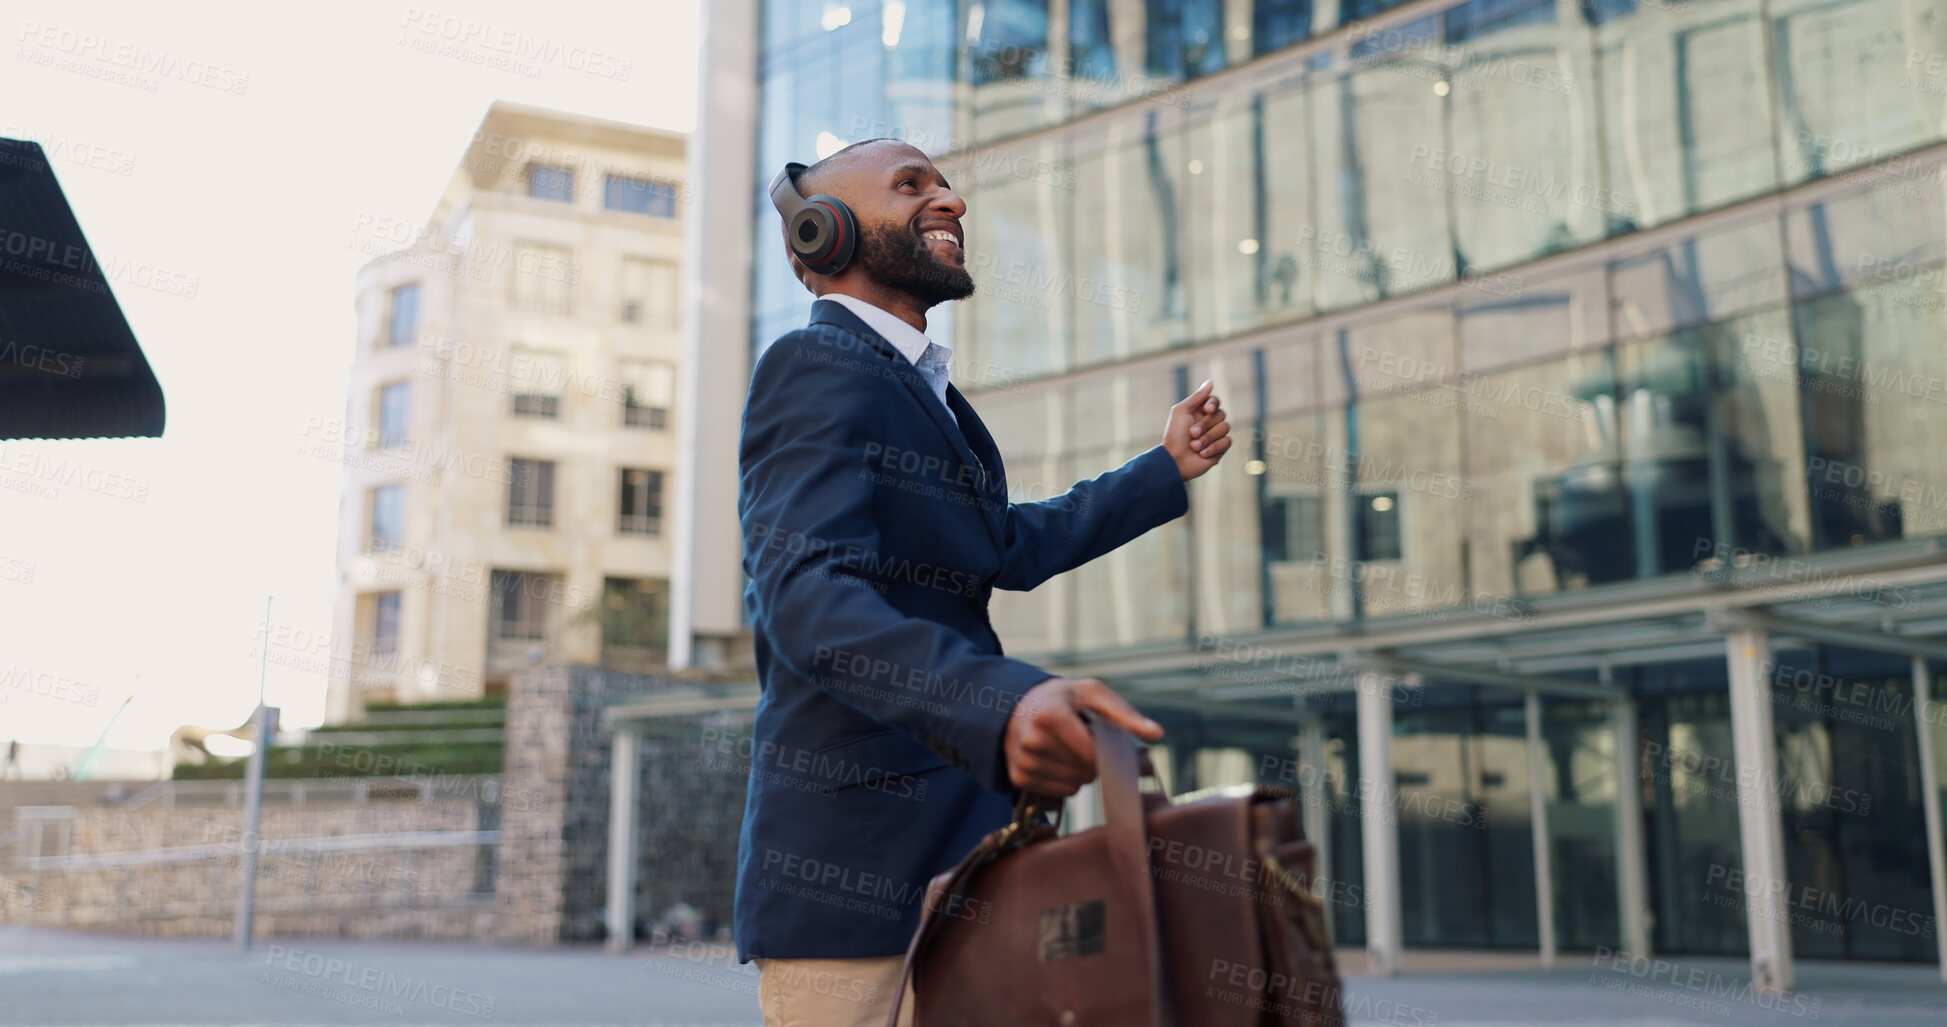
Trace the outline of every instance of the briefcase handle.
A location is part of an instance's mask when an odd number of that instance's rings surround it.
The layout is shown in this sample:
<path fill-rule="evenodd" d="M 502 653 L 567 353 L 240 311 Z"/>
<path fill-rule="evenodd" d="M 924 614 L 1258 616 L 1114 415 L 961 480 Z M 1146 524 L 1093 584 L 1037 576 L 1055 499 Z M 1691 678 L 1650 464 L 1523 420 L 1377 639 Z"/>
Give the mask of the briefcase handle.
<path fill-rule="evenodd" d="M 1103 802 L 1104 824 L 1098 829 L 1106 831 L 1112 876 L 1129 896 L 1137 917 L 1137 935 L 1147 973 L 1150 1011 L 1149 1027 L 1172 1027 L 1173 1015 L 1164 998 L 1160 934 L 1148 858 L 1148 836 L 1140 786 L 1141 775 L 1154 772 L 1132 734 L 1119 725 L 1083 710 L 1083 718 L 1090 723 L 1096 750 L 1097 784 Z M 906 956 L 901 979 L 886 1026 L 896 1027 L 907 984 L 911 979 L 919 952 L 939 923 L 937 910 L 951 906 L 947 899 L 968 885 L 976 871 L 991 859 L 1018 843 L 1027 843 L 1053 836 L 1052 830 L 1034 830 L 1033 817 L 1050 798 L 1023 796 L 1017 801 L 1015 821 L 988 836 L 951 871 L 939 902 L 928 902 Z"/>

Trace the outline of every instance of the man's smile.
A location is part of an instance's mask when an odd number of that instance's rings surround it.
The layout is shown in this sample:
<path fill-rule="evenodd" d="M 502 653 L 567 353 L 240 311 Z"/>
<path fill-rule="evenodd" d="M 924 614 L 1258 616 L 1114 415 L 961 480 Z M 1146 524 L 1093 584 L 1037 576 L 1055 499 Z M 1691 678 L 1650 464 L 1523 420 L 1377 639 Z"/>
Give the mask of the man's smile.
<path fill-rule="evenodd" d="M 960 226 L 955 222 L 931 221 L 919 227 L 919 235 L 933 246 L 937 252 L 956 263 L 964 263 L 963 246 L 963 239 Z"/>

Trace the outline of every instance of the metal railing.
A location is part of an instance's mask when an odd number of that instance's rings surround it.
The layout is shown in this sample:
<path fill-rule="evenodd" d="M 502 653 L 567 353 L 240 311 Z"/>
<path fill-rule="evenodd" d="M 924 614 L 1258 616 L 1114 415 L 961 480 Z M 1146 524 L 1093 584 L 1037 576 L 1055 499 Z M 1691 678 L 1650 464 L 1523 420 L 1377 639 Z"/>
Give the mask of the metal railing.
<path fill-rule="evenodd" d="M 284 854 L 304 854 L 330 852 L 379 852 L 498 844 L 499 830 L 469 831 L 425 831 L 262 840 L 259 845 L 259 858 Z M 244 853 L 241 842 L 222 842 L 154 849 L 52 856 L 27 856 L 20 862 L 35 870 L 89 870 L 182 864 Z"/>

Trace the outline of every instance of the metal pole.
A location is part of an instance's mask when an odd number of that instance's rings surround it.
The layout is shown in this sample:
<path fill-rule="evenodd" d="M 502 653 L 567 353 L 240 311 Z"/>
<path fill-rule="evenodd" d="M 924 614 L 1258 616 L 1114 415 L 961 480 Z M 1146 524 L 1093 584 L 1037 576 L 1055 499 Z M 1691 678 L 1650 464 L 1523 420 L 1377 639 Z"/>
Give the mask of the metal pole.
<path fill-rule="evenodd" d="M 1557 950 L 1551 852 L 1545 791 L 1546 765 L 1542 749 L 1542 711 L 1539 693 L 1530 689 L 1525 696 L 1526 747 L 1530 794 L 1530 807 L 1537 910 L 1539 957 L 1542 965 L 1551 966 L 1556 962 Z"/>
<path fill-rule="evenodd" d="M 1393 976 L 1398 971 L 1403 931 L 1398 843 L 1399 827 L 1394 805 L 1395 778 L 1390 751 L 1393 728 L 1393 689 L 1390 677 L 1370 671 L 1361 673 L 1356 704 L 1358 721 L 1362 831 L 1366 897 L 1368 974 L 1380 977 Z"/>
<path fill-rule="evenodd" d="M 254 711 L 255 743 L 247 765 L 245 805 L 240 843 L 243 855 L 235 929 L 235 943 L 239 950 L 248 951 L 252 941 L 255 889 L 258 866 L 260 816 L 266 757 L 270 736 L 270 717 L 264 702 L 272 596 L 266 596 L 265 639 L 262 649 L 260 667 L 259 700 Z"/>
<path fill-rule="evenodd" d="M 1616 781 L 1615 838 L 1621 948 L 1632 955 L 1648 957 L 1651 953 L 1647 859 L 1645 849 L 1638 706 L 1633 696 L 1612 701 L 1609 706 L 1615 738 L 1613 769 Z"/>
<path fill-rule="evenodd" d="M 633 945 L 637 878 L 636 820 L 640 736 L 634 729 L 622 729 L 614 733 L 612 742 L 606 923 L 607 933 L 605 948 L 611 952 L 625 951 Z"/>
<path fill-rule="evenodd" d="M 1943 836 L 1940 786 L 1933 735 L 1934 719 L 1940 707 L 1933 703 L 1930 693 L 1931 678 L 1925 657 L 1915 656 L 1912 660 L 1912 682 L 1915 694 L 1913 709 L 1918 735 L 1918 754 L 1925 829 L 1927 834 L 1930 871 L 1941 977 L 1947 981 L 1947 942 L 1939 939 L 1938 925 L 1947 924 L 1947 855 L 1942 851 L 1947 845 L 1947 836 Z"/>
<path fill-rule="evenodd" d="M 1752 989 L 1770 992 L 1790 992 L 1796 987 L 1789 915 L 1785 900 L 1788 878 L 1784 854 L 1781 799 L 1776 786 L 1779 779 L 1770 684 L 1771 654 L 1769 635 L 1761 629 L 1739 628 L 1726 637 L 1731 721 L 1739 803 L 1739 825 L 1745 881 L 1746 917 L 1750 941 Z"/>

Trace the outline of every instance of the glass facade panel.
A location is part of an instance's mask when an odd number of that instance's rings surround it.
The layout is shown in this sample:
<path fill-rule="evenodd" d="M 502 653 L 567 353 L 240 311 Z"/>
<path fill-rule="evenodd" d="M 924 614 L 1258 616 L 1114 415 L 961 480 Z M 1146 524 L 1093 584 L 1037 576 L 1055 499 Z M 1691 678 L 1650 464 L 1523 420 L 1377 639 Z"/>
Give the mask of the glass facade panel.
<path fill-rule="evenodd" d="M 1396 711 L 1392 753 L 1397 787 L 1388 797 L 1398 824 L 1405 943 L 1423 946 L 1534 946 L 1538 941 L 1523 709 L 1518 698 L 1459 686 L 1428 690 L 1424 708 Z"/>
<path fill-rule="evenodd" d="M 1617 488 L 1622 476 L 1616 439 L 1612 355 L 1600 348 L 1479 375 L 1463 392 L 1462 443 L 1468 455 L 1468 475 L 1452 484 L 1454 509 L 1460 511 L 1472 585 L 1477 591 L 1497 595 L 1533 595 L 1586 585 L 1606 574 L 1600 554 L 1614 547 L 1624 519 Z M 1514 397 L 1516 402 L 1496 402 L 1495 397 Z"/>
<path fill-rule="evenodd" d="M 1640 712 L 1642 768 L 1654 951 L 1673 953 L 1743 955 L 1748 949 L 1746 921 L 1740 898 L 1724 885 L 1732 868 L 1742 868 L 1738 815 L 1740 811 L 1723 660 L 1643 668 Z"/>
<path fill-rule="evenodd" d="M 1181 519 L 1158 528 L 1073 572 L 1070 639 L 1074 648 L 1100 650 L 1158 641 L 1191 640 L 1190 538 L 1187 524 Z M 1142 373 L 1076 383 L 1069 395 L 1069 438 L 1075 440 L 1064 463 L 1062 482 L 1073 482 L 1117 467 L 1160 442 L 1162 421 L 1158 414 L 1187 393 L 1184 374 L 1164 368 L 1149 368 Z"/>
<path fill-rule="evenodd" d="M 1774 88 L 1782 114 L 1778 145 L 1787 182 L 1797 182 L 1883 159 L 1940 139 L 1943 129 L 1941 96 L 1947 89 L 1947 26 L 1930 0 L 1771 0 L 1767 9 L 1778 71 Z"/>
<path fill-rule="evenodd" d="M 1930 960 L 1935 955 L 1925 833 L 1912 828 L 1922 821 L 1917 737 L 1912 713 L 1910 664 L 1905 658 L 1829 649 L 1779 655 L 1773 681 L 1779 760 L 1777 792 L 1784 828 L 1787 877 L 1785 896 L 1792 919 L 1793 950 L 1799 957 L 1881 960 Z"/>
<path fill-rule="evenodd" d="M 984 199 L 978 206 L 970 204 L 963 222 L 968 242 L 967 264 L 977 290 L 964 305 L 969 324 L 957 337 L 967 339 L 967 363 L 979 372 L 969 384 L 973 388 L 1040 377 L 1069 367 L 1066 324 L 1070 316 L 1069 301 L 1081 291 L 1068 273 L 1066 226 L 1073 182 L 1061 175 L 1053 145 L 1045 144 L 1016 151 L 1021 160 L 1004 160 L 981 166 L 945 165 L 942 169 L 957 189 L 975 189 Z M 951 312 L 940 310 L 934 316 L 941 325 L 953 321 Z"/>
<path fill-rule="evenodd" d="M 1426 196 L 1419 201 L 1424 207 L 1436 198 L 1450 205 L 1453 234 L 1451 256 L 1459 273 L 1503 268 L 1549 253 L 1599 240 L 1609 234 L 1612 208 L 1620 206 L 1603 183 L 1597 126 L 1586 87 L 1591 46 L 1588 29 L 1573 21 L 1559 25 L 1555 0 L 1475 0 L 1448 10 L 1442 20 L 1445 40 L 1437 55 L 1410 51 L 1399 59 L 1404 73 L 1418 64 L 1432 64 L 1419 83 L 1438 100 L 1438 133 L 1416 139 L 1406 164 L 1395 173 L 1414 182 Z M 1374 171 L 1395 174 L 1391 165 Z"/>
<path fill-rule="evenodd" d="M 974 299 L 933 313 L 934 337 L 955 342 L 958 379 L 1001 444 L 1015 501 L 1041 498 L 1153 446 L 1162 411 L 1206 376 L 1219 382 L 1237 442 L 1223 469 L 1192 486 L 1193 514 L 1032 593 L 996 596 L 993 623 L 1013 653 L 1095 654 L 1262 629 L 1342 623 L 1676 575 L 1743 553 L 1818 555 L 1947 532 L 1947 345 L 1947 162 L 1928 148 L 1947 139 L 1947 24 L 1926 0 L 1457 1 L 1288 50 L 1399 5 L 1391 0 L 1008 0 L 783 4 L 764 3 L 753 331 L 758 348 L 802 322 L 810 299 L 787 269 L 763 187 L 776 168 L 869 136 L 898 135 L 939 157 L 965 199 Z M 1340 944 L 1364 943 L 1363 815 L 1398 820 L 1409 945 L 1535 945 L 1529 792 L 1546 801 L 1561 947 L 1620 946 L 1615 814 L 1623 786 L 1642 795 L 1655 950 L 1740 957 L 1748 948 L 1725 667 L 1720 657 L 1615 671 L 1640 702 L 1639 777 L 1617 783 L 1608 707 L 1580 700 L 1543 702 L 1543 779 L 1529 782 L 1520 703 L 1445 683 L 1396 708 L 1396 780 L 1378 790 L 1389 810 L 1361 809 L 1352 696 L 1313 696 L 1305 711 L 1323 720 L 1332 926 Z M 1814 898 L 1793 939 L 1801 957 L 1927 960 L 1932 946 L 1875 911 L 1930 911 L 1919 822 L 1920 795 L 1911 710 L 1897 709 L 1905 668 L 1811 649 L 1778 654 L 1776 712 L 1791 886 Z M 1293 756 L 1295 727 L 1256 717 L 1159 711 L 1172 733 L 1159 769 L 1179 789 L 1245 779 Z M 1852 177 L 1817 196 L 1780 191 L 1842 172 Z M 1831 796 L 1872 796 L 1871 818 L 1831 805 Z M 1947 716 L 1935 719 L 1936 759 L 1947 778 Z"/>
<path fill-rule="evenodd" d="M 1188 316 L 1180 241 L 1181 178 L 1187 174 L 1180 137 L 1163 129 L 1160 117 L 1153 115 L 1140 124 L 1117 123 L 1105 132 L 1076 138 L 1071 153 L 1078 187 L 1072 196 L 1073 238 L 1072 286 L 1061 298 L 1070 309 L 1073 326 L 1073 360 L 1078 367 L 1120 360 L 1169 347 L 1188 339 Z M 1148 212 L 1148 216 L 1130 217 L 1131 210 Z"/>
<path fill-rule="evenodd" d="M 1061 494 L 1074 483 L 1060 454 L 1066 427 L 1066 395 L 1056 390 L 993 391 L 984 394 L 980 409 L 981 420 L 1007 457 L 1005 467 L 1011 503 L 1045 500 Z M 1072 584 L 1065 578 L 1057 578 L 1030 592 L 995 591 L 988 611 L 994 629 L 1014 647 L 1046 651 L 1064 648 L 1069 642 L 1066 595 Z M 955 375 L 965 381 L 968 367 L 963 361 Z"/>
<path fill-rule="evenodd" d="M 1617 231 L 1657 225 L 1767 191 L 1777 186 L 1776 164 L 1768 146 L 1773 122 L 1765 78 L 1764 28 L 1758 0 L 1700 0 L 1680 5 L 1631 1 L 1606 7 L 1594 31 L 1603 134 L 1610 194 L 1622 209 L 1615 212 Z"/>
<path fill-rule="evenodd" d="M 1616 822 L 1618 793 L 1614 758 L 1617 739 L 1607 704 L 1576 700 L 1545 699 L 1541 702 L 1544 779 L 1536 783 L 1545 796 L 1558 947 L 1569 952 L 1622 947 L 1618 900 Z"/>

